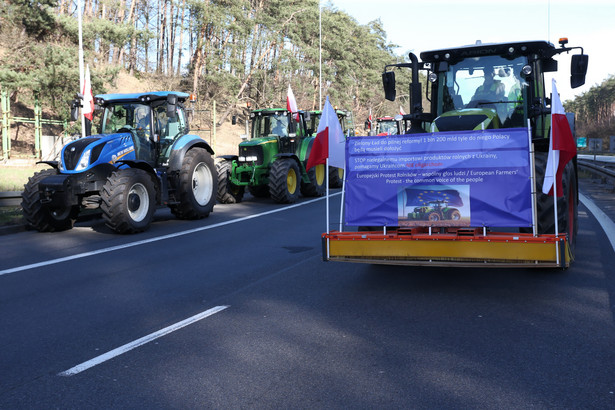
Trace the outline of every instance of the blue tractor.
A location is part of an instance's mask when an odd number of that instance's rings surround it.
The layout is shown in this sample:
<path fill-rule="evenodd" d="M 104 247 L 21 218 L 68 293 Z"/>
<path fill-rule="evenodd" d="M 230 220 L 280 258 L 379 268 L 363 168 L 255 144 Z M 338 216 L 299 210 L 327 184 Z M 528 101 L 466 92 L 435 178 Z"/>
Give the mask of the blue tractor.
<path fill-rule="evenodd" d="M 74 140 L 62 148 L 60 161 L 43 161 L 52 167 L 35 173 L 25 186 L 22 196 L 22 207 L 27 224 L 42 233 L 71 229 L 80 210 L 99 208 L 108 227 L 119 233 L 136 233 L 148 229 L 157 206 L 166 204 L 177 218 L 184 219 L 200 219 L 212 213 L 217 191 L 217 174 L 213 159 L 214 152 L 207 142 L 195 135 L 190 135 L 187 115 L 184 105 L 189 96 L 185 93 L 164 91 L 143 93 L 96 95 L 96 101 L 100 134 Z"/>

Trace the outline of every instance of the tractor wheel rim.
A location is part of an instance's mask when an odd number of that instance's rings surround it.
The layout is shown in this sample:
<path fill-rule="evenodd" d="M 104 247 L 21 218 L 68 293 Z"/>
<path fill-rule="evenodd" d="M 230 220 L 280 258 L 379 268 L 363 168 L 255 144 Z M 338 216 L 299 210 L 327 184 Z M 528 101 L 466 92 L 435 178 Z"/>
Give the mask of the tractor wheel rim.
<path fill-rule="evenodd" d="M 321 164 L 315 167 L 315 174 L 316 184 L 319 186 L 323 185 L 323 184 L 325 180 L 325 166 Z"/>
<path fill-rule="evenodd" d="M 213 187 L 213 178 L 209 169 L 205 163 L 201 162 L 195 168 L 192 177 L 192 189 L 193 195 L 197 203 L 201 206 L 206 205 L 210 200 L 213 194 L 212 185 Z"/>
<path fill-rule="evenodd" d="M 294 194 L 297 188 L 297 176 L 294 169 L 290 169 L 287 175 L 287 188 L 289 193 Z"/>
<path fill-rule="evenodd" d="M 135 183 L 131 188 L 128 194 L 127 203 L 128 212 L 130 217 L 133 221 L 138 222 L 142 221 L 146 216 L 149 210 L 149 196 L 147 190 L 144 185 L 140 183 Z"/>

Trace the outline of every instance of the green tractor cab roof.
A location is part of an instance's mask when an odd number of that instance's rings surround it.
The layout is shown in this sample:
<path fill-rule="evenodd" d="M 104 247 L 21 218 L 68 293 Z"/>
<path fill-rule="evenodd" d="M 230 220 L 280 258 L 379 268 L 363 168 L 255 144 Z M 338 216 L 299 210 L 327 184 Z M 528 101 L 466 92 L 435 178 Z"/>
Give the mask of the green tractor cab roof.
<path fill-rule="evenodd" d="M 96 94 L 95 99 L 98 105 L 105 105 L 114 102 L 150 102 L 158 100 L 166 100 L 169 95 L 175 95 L 179 102 L 185 102 L 190 96 L 190 94 L 184 92 L 168 91 L 158 91 L 156 92 L 134 93 L 101 94 L 97 95 Z"/>
<path fill-rule="evenodd" d="M 265 109 L 257 109 L 252 111 L 252 113 L 264 114 L 284 113 L 288 112 L 289 111 L 285 108 L 267 108 Z"/>

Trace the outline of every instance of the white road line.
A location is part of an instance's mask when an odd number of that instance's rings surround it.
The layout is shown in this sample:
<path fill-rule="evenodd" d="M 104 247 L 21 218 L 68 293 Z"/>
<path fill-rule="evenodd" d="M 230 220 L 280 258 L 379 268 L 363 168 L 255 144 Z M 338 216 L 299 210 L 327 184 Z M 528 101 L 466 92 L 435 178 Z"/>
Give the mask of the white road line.
<path fill-rule="evenodd" d="M 58 373 L 58 376 L 72 376 L 80 373 L 88 369 L 118 356 L 129 351 L 159 338 L 163 336 L 187 326 L 221 311 L 228 308 L 228 304 L 212 308 L 172 325 L 153 333 L 117 348 L 71 368 L 65 371 Z"/>
<path fill-rule="evenodd" d="M 587 207 L 597 220 L 601 226 L 608 238 L 614 251 L 615 251 L 615 223 L 590 199 L 583 195 L 584 194 L 579 193 L 579 198 L 583 205 Z"/>
<path fill-rule="evenodd" d="M 0 276 L 8 274 L 37 268 L 74 260 L 96 255 L 126 249 L 132 247 L 138 246 L 199 232 L 256 218 L 280 212 L 297 207 L 307 205 L 325 199 L 325 197 L 321 197 L 304 202 L 265 212 L 215 224 L 192 229 L 162 236 L 147 239 L 116 246 L 64 257 L 8 269 L 0 270 Z M 330 194 L 330 196 L 340 195 L 340 193 Z"/>

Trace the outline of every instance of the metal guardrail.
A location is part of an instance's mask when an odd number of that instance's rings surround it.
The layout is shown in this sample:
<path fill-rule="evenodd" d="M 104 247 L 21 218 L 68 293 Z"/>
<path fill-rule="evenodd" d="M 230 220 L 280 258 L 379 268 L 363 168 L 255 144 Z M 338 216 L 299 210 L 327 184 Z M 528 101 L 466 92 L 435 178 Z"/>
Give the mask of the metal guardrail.
<path fill-rule="evenodd" d="M 600 163 L 591 162 L 586 160 L 578 160 L 578 165 L 586 169 L 587 169 L 601 177 L 615 181 L 615 171 L 606 168 Z M 607 165 L 610 163 L 601 163 Z"/>
<path fill-rule="evenodd" d="M 7 192 L 0 192 L 0 207 L 2 207 L 19 206 L 21 203 L 21 192 L 19 191 L 11 191 Z"/>

